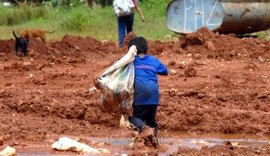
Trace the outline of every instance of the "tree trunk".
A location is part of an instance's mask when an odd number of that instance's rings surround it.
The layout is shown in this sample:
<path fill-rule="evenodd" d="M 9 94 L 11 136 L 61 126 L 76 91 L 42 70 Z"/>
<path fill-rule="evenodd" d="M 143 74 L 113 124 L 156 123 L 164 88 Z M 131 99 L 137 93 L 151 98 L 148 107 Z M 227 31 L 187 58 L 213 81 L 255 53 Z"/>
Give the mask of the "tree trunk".
<path fill-rule="evenodd" d="M 87 0 L 88 7 L 89 5 L 90 7 L 93 6 L 93 1 L 95 0 Z"/>

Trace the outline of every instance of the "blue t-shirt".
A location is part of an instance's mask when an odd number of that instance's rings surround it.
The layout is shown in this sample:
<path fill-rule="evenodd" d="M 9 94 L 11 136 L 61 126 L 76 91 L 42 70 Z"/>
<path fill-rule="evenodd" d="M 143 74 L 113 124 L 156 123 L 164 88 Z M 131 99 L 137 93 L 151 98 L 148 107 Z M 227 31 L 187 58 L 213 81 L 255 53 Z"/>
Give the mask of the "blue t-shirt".
<path fill-rule="evenodd" d="M 138 54 L 135 58 L 134 62 L 135 70 L 134 92 L 134 100 L 133 104 L 136 105 L 158 105 L 159 103 L 159 90 L 158 79 L 157 74 L 163 75 L 167 75 L 168 71 L 165 65 L 161 63 L 158 59 L 153 56 L 149 55 L 145 55 L 144 57 L 139 57 Z"/>

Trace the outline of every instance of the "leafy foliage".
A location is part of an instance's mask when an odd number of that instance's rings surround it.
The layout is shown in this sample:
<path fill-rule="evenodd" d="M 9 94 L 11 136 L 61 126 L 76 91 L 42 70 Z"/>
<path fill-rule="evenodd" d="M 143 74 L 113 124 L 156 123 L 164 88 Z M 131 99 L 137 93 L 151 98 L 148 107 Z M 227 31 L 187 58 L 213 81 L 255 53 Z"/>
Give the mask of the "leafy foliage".
<path fill-rule="evenodd" d="M 103 6 L 104 7 L 112 4 L 113 0 L 6 0 L 6 1 L 16 5 L 28 4 L 35 5 L 48 5 L 56 7 L 58 6 L 65 7 L 71 7 L 79 5 L 85 3 L 91 6 L 94 4 L 99 4 Z"/>
<path fill-rule="evenodd" d="M 63 28 L 64 30 L 79 31 L 77 32 L 86 31 L 90 26 L 90 17 L 87 10 L 89 9 L 85 7 L 79 7 L 71 10 L 69 11 L 71 11 L 60 24 L 61 28 Z"/>

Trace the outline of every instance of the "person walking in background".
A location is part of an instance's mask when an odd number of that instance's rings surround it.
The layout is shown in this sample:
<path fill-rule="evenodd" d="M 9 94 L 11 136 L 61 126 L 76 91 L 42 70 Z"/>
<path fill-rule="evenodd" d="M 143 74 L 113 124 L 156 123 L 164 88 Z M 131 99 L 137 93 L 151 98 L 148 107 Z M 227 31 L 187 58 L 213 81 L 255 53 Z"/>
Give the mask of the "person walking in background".
<path fill-rule="evenodd" d="M 124 39 L 126 35 L 127 34 L 133 31 L 134 13 L 134 7 L 137 12 L 138 12 L 140 16 L 142 21 L 144 22 L 144 16 L 138 4 L 137 0 L 114 0 L 113 4 L 114 8 L 114 10 L 117 16 L 118 28 L 118 35 L 119 41 L 118 45 L 120 48 L 123 47 Z"/>
<path fill-rule="evenodd" d="M 168 75 L 168 71 L 167 67 L 163 64 L 155 57 L 151 55 L 147 54 L 148 47 L 146 39 L 142 37 L 135 37 L 129 41 L 128 48 L 129 48 L 135 45 L 137 49 L 137 55 L 135 56 L 134 65 L 135 70 L 134 89 L 133 113 L 132 117 L 129 117 L 129 121 L 135 126 L 138 131 L 140 136 L 149 140 L 155 148 L 158 144 L 157 140 L 156 135 L 158 131 L 158 126 L 156 122 L 156 118 L 157 108 L 160 102 L 159 99 L 159 90 L 158 79 L 157 75 Z"/>

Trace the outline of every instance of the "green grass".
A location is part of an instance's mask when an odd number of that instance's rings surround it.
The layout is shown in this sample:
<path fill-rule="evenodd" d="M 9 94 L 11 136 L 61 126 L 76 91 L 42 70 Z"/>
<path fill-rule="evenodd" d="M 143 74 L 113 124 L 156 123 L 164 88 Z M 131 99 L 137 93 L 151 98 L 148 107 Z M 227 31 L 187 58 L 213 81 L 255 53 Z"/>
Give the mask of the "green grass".
<path fill-rule="evenodd" d="M 84 36 L 91 36 L 99 40 L 111 40 L 116 41 L 118 40 L 117 25 L 117 20 L 114 14 L 112 6 L 103 8 L 99 6 L 95 6 L 92 8 L 85 6 L 78 6 L 74 8 L 67 9 L 63 8 L 43 7 L 31 7 L 23 6 L 25 7 L 13 8 L 6 8 L 0 7 L 0 22 L 0 32 L 1 34 L 0 39 L 6 39 L 13 38 L 12 34 L 12 30 L 15 30 L 18 34 L 20 30 L 28 28 L 40 28 L 48 30 L 55 30 L 54 34 L 47 35 L 49 40 L 59 40 L 66 34 Z M 166 24 L 165 13 L 167 5 L 167 0 L 149 0 L 139 4 L 145 17 L 145 21 L 143 24 L 140 19 L 139 14 L 135 11 L 134 31 L 139 35 L 154 40 L 163 40 L 170 39 L 170 37 L 174 36 L 174 33 L 167 29 Z"/>
<path fill-rule="evenodd" d="M 0 7 L 0 39 L 8 39 L 13 38 L 12 34 L 12 30 L 15 30 L 18 34 L 20 30 L 30 28 L 39 28 L 49 30 L 55 30 L 55 33 L 47 35 L 47 40 L 60 40 L 65 34 L 83 36 L 91 36 L 99 40 L 111 40 L 116 42 L 118 40 L 117 23 L 117 19 L 111 6 L 103 8 L 96 5 L 91 8 L 84 6 L 78 6 L 71 8 L 63 8 L 59 7 L 55 8 L 49 6 L 37 7 L 24 6 L 20 7 L 12 7 L 8 8 Z M 180 35 L 178 35 L 168 29 L 166 25 L 166 9 L 167 5 L 170 0 L 145 0 L 139 4 L 145 17 L 145 22 L 141 22 L 139 15 L 135 10 L 134 30 L 138 36 L 139 35 L 151 40 L 169 40 Z M 258 33 L 259 38 L 270 40 L 269 36 L 269 31 L 263 31 Z"/>
<path fill-rule="evenodd" d="M 256 33 L 258 37 L 259 38 L 264 39 L 268 41 L 270 41 L 270 29 L 266 31 L 261 31 Z"/>
<path fill-rule="evenodd" d="M 27 21 L 37 19 L 45 16 L 47 12 L 47 8 L 45 7 L 39 8 L 35 7 L 23 6 L 19 8 L 17 7 L 15 7 L 11 9 L 2 7 L 0 7 L 0 25 L 15 25 L 23 23 Z"/>

